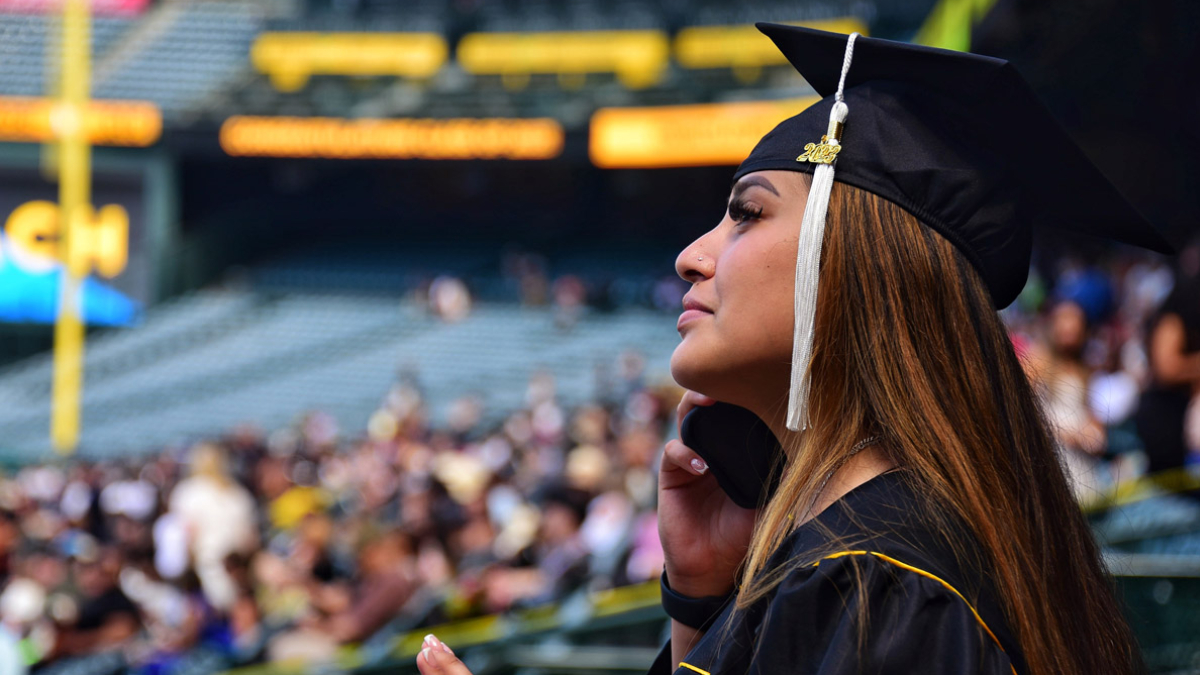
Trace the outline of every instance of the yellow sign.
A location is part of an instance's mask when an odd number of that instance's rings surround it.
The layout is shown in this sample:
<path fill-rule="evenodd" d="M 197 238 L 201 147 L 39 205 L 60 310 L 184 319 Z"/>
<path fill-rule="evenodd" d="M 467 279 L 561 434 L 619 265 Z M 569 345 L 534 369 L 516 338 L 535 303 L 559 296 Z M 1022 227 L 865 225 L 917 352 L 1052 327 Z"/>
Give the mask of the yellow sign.
<path fill-rule="evenodd" d="M 129 218 L 125 209 L 119 205 L 106 205 L 97 211 L 86 205 L 77 212 L 77 220 L 71 224 L 71 236 L 75 238 L 70 248 L 71 255 L 76 258 L 77 268 L 85 274 L 93 269 L 104 277 L 112 278 L 120 274 L 127 266 Z M 5 234 L 15 250 L 15 262 L 22 267 L 28 267 L 50 259 L 65 262 L 60 245 L 62 229 L 59 206 L 53 202 L 39 200 L 22 204 L 11 213 L 5 224 Z"/>
<path fill-rule="evenodd" d="M 766 66 L 787 64 L 786 58 L 773 42 L 752 25 L 736 25 L 732 26 L 698 26 L 681 28 L 674 41 L 675 58 L 681 66 L 692 69 L 711 68 L 759 68 Z M 791 24 L 840 33 L 858 32 L 863 35 L 868 35 L 867 25 L 862 20 L 848 17 L 821 21 L 803 22 Z"/>
<path fill-rule="evenodd" d="M 225 121 L 220 131 L 220 144 L 227 154 L 234 156 L 297 157 L 349 159 L 550 159 L 562 154 L 564 131 L 557 121 L 547 118 L 517 119 L 492 118 L 470 119 L 356 119 L 234 116 Z"/>
<path fill-rule="evenodd" d="M 269 75 L 275 87 L 283 92 L 302 89 L 311 75 L 390 76 L 425 78 L 434 75 L 448 59 L 448 47 L 444 37 L 435 33 L 347 33 L 271 32 L 260 34 L 251 48 L 251 61 L 258 70 Z"/>
<path fill-rule="evenodd" d="M 90 101 L 81 117 L 70 113 L 72 109 L 51 99 L 32 97 L 5 97 L 0 97 L 0 141 L 31 142 L 46 142 L 54 140 L 74 126 L 82 124 L 84 133 L 89 144 L 112 146 L 128 146 L 143 147 L 151 145 L 160 138 L 162 127 L 161 113 L 153 103 L 138 101 Z"/>
<path fill-rule="evenodd" d="M 814 96 L 805 98 L 767 101 L 633 108 L 602 108 L 593 115 L 590 126 L 589 155 L 594 165 L 601 168 L 649 168 L 739 164 L 761 138 L 781 121 L 800 112 L 820 99 Z"/>
<path fill-rule="evenodd" d="M 559 74 L 568 86 L 576 82 L 570 78 L 592 73 L 614 73 L 622 83 L 631 88 L 642 88 L 656 84 L 667 67 L 670 54 L 669 40 L 665 32 L 653 30 L 615 30 L 530 33 L 470 33 L 461 38 L 457 52 L 457 60 L 467 72 L 479 75 L 502 75 L 509 82 L 522 82 L 521 78 L 534 74 Z"/>

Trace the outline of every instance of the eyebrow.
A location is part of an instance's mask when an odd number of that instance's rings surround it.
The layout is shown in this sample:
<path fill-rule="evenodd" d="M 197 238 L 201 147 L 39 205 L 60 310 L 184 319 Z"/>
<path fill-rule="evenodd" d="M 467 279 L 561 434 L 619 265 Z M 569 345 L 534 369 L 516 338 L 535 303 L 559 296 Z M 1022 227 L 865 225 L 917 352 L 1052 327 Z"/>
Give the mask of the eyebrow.
<path fill-rule="evenodd" d="M 780 194 L 771 182 L 765 178 L 760 176 L 749 176 L 735 182 L 732 186 L 732 193 L 730 197 L 730 201 L 735 199 L 752 186 L 758 186 L 767 190 L 778 197 Z"/>

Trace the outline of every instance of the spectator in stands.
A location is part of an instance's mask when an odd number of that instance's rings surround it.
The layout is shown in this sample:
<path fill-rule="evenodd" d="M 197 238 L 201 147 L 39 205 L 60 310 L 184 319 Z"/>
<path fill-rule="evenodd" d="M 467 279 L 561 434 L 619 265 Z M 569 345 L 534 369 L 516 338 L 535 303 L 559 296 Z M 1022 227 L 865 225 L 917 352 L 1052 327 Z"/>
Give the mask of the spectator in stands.
<path fill-rule="evenodd" d="M 1049 311 L 1049 323 L 1042 343 L 1034 347 L 1026 361 L 1028 371 L 1042 398 L 1044 407 L 1069 474 L 1077 499 L 1088 500 L 1098 497 L 1102 481 L 1097 457 L 1104 452 L 1106 439 L 1103 425 L 1093 416 L 1089 403 L 1089 386 L 1092 369 L 1084 363 L 1083 354 L 1088 341 L 1088 319 L 1083 307 L 1072 301 L 1061 301 Z"/>
<path fill-rule="evenodd" d="M 546 304 L 549 294 L 549 284 L 545 270 L 547 263 L 542 256 L 530 253 L 510 252 L 505 255 L 501 263 L 502 273 L 507 281 L 515 285 L 517 289 L 521 304 L 527 306 L 540 306 Z"/>
<path fill-rule="evenodd" d="M 398 614 L 418 588 L 414 554 L 409 537 L 398 530 L 367 533 L 360 547 L 358 570 L 360 577 L 349 596 L 314 596 L 313 608 L 319 613 L 302 620 L 299 629 L 276 637 L 270 647 L 270 658 L 275 661 L 299 658 L 320 660 L 330 658 L 339 644 L 364 640 Z"/>
<path fill-rule="evenodd" d="M 0 624 L 0 671 L 9 675 L 25 675 L 28 671 L 23 654 L 21 652 L 18 637 L 12 633 L 4 626 Z"/>
<path fill-rule="evenodd" d="M 4 641 L 14 651 L 5 655 L 5 647 L 0 645 L 0 672 L 24 672 L 27 657 L 36 662 L 52 645 L 43 642 L 39 644 L 30 637 L 38 625 L 47 626 L 44 617 L 46 598 L 46 588 L 30 577 L 15 575 L 8 579 L 0 595 L 0 641 Z M 23 641 L 26 649 L 19 649 Z"/>
<path fill-rule="evenodd" d="M 490 569 L 483 580 L 486 598 L 485 605 L 489 611 L 503 611 L 513 606 L 543 603 L 559 597 L 576 588 L 586 579 L 588 568 L 588 550 L 580 532 L 588 497 L 586 493 L 559 485 L 547 487 L 541 498 L 540 524 L 534 541 L 521 557 L 533 564 L 500 566 Z"/>
<path fill-rule="evenodd" d="M 12 559 L 20 541 L 20 531 L 15 514 L 0 506 L 0 587 L 7 580 L 11 573 Z"/>
<path fill-rule="evenodd" d="M 470 292 L 465 283 L 459 278 L 448 275 L 441 275 L 434 279 L 429 288 L 428 295 L 428 304 L 431 311 L 434 315 L 448 322 L 455 322 L 463 320 L 470 312 L 472 302 Z"/>
<path fill-rule="evenodd" d="M 236 600 L 236 588 L 225 567 L 225 559 L 230 554 L 251 551 L 257 544 L 257 507 L 251 494 L 228 474 L 226 454 L 222 448 L 212 443 L 202 443 L 193 448 L 191 458 L 191 477 L 179 483 L 171 494 L 169 512 L 177 518 L 187 537 L 196 572 L 199 577 L 206 596 L 213 606 L 223 611 L 228 610 Z"/>
<path fill-rule="evenodd" d="M 583 280 L 574 275 L 564 275 L 556 278 L 551 289 L 555 307 L 554 319 L 555 327 L 562 331 L 567 331 L 574 327 L 582 315 L 586 304 L 587 290 Z"/>
<path fill-rule="evenodd" d="M 77 656 L 107 651 L 121 646 L 135 635 L 140 626 L 140 615 L 137 607 L 119 587 L 118 578 L 122 564 L 121 552 L 111 547 L 96 549 L 94 544 L 88 544 L 76 553 L 72 567 L 72 579 L 82 598 L 74 622 L 61 626 L 53 652 L 53 656 Z"/>
<path fill-rule="evenodd" d="M 1188 442 L 1185 436 L 1185 422 L 1191 401 L 1200 395 L 1200 242 L 1193 242 L 1180 253 L 1174 288 L 1153 318 L 1148 332 L 1147 349 L 1152 382 L 1140 401 L 1137 417 L 1138 431 L 1145 444 L 1151 473 L 1174 468 L 1200 459 L 1189 455 Z"/>

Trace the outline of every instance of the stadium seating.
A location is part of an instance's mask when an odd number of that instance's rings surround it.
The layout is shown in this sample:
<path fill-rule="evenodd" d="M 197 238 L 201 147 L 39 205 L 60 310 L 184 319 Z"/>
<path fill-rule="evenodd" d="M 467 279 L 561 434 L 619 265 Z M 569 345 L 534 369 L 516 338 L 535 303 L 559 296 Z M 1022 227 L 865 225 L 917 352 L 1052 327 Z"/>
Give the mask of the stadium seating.
<path fill-rule="evenodd" d="M 247 56 L 250 43 L 262 26 L 262 8 L 246 0 L 225 0 L 165 5 L 147 20 L 146 25 L 123 44 L 111 63 L 100 62 L 93 91 L 98 98 L 149 100 L 157 104 L 167 120 L 185 110 L 203 106 L 211 97 L 229 87 L 240 74 L 248 70 Z"/>
<path fill-rule="evenodd" d="M 248 45 L 261 28 L 266 10 L 280 3 L 258 3 L 247 0 L 208 0 L 197 2 L 165 3 L 151 11 L 143 20 L 100 16 L 93 18 L 93 94 L 96 98 L 147 100 L 157 104 L 169 122 L 183 110 L 200 108 L 216 94 L 230 87 L 240 74 L 248 70 Z M 42 96 L 48 91 L 45 80 L 46 58 L 54 19 L 43 14 L 0 14 L 0 95 L 21 96 Z"/>
<path fill-rule="evenodd" d="M 1181 555 L 1200 555 L 1200 503 L 1190 497 L 1167 493 L 1149 495 L 1142 500 L 1108 510 L 1093 523 L 1093 528 L 1101 542 L 1115 550 L 1136 554 Z"/>
<path fill-rule="evenodd" d="M 629 346 L 646 354 L 649 372 L 665 375 L 667 359 L 678 338 L 670 317 L 646 309 L 599 316 L 586 315 L 566 334 L 555 327 L 553 311 L 501 304 L 477 306 L 466 320 L 448 324 L 390 296 L 311 294 L 276 296 L 247 291 L 207 290 L 149 311 L 142 327 L 95 337 L 88 346 L 81 454 L 102 457 L 153 450 L 163 445 L 221 432 L 250 419 L 267 430 L 284 426 L 305 410 L 320 409 L 333 415 L 346 429 L 361 429 L 402 367 L 417 372 L 436 420 L 455 398 L 474 391 L 484 398 L 490 420 L 521 405 L 527 380 L 538 367 L 555 373 L 562 402 L 571 406 L 591 399 L 595 365 Z M 51 359 L 41 356 L 0 371 L 0 435 L 9 458 L 29 460 L 46 453 Z"/>
<path fill-rule="evenodd" d="M 0 96 L 43 96 L 48 88 L 45 79 L 45 58 L 49 44 L 53 22 L 48 16 L 32 14 L 0 14 Z M 95 61 L 101 61 L 117 45 L 119 40 L 134 24 L 132 19 L 102 16 L 93 18 L 92 51 Z"/>

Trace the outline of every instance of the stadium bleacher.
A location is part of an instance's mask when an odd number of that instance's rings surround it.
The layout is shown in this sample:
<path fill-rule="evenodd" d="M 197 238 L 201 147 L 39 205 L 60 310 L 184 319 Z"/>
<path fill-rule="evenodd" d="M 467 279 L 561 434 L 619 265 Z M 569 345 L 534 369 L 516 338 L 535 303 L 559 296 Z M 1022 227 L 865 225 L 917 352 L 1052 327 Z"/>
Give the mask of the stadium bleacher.
<path fill-rule="evenodd" d="M 45 15 L 0 13 L 0 96 L 40 96 L 46 93 L 46 70 L 45 57 L 50 44 L 53 19 Z M 136 24 L 131 18 L 98 16 L 93 19 L 92 53 L 95 60 L 100 63 L 120 43 L 120 39 Z"/>
<path fill-rule="evenodd" d="M 319 409 L 330 413 L 346 428 L 364 428 L 367 416 L 393 383 L 399 368 L 417 372 L 436 420 L 441 419 L 450 402 L 468 392 L 480 392 L 494 421 L 521 404 L 525 383 L 537 368 L 554 373 L 566 405 L 577 405 L 592 396 L 595 364 L 633 346 L 648 356 L 648 370 L 664 376 L 668 355 L 679 338 L 668 316 L 647 309 L 584 316 L 569 333 L 556 329 L 553 309 L 519 307 L 510 304 L 478 305 L 462 322 L 446 323 L 392 296 L 320 294 L 267 295 L 245 290 L 205 290 L 150 311 L 139 328 L 100 336 L 89 342 L 81 454 L 103 458 L 144 451 L 195 438 L 251 420 L 268 428 L 285 425 L 304 410 Z M 46 354 L 0 371 L 0 432 L 7 457 L 30 459 L 50 453 L 47 436 L 50 359 Z"/>
<path fill-rule="evenodd" d="M 169 117 L 189 108 L 200 105 L 209 97 L 230 83 L 230 79 L 244 68 L 249 44 L 259 29 L 260 17 L 254 3 L 229 1 L 221 2 L 165 5 L 129 40 L 122 45 L 116 63 L 101 63 L 94 85 L 95 95 L 100 98 L 128 99 L 153 101 Z"/>

